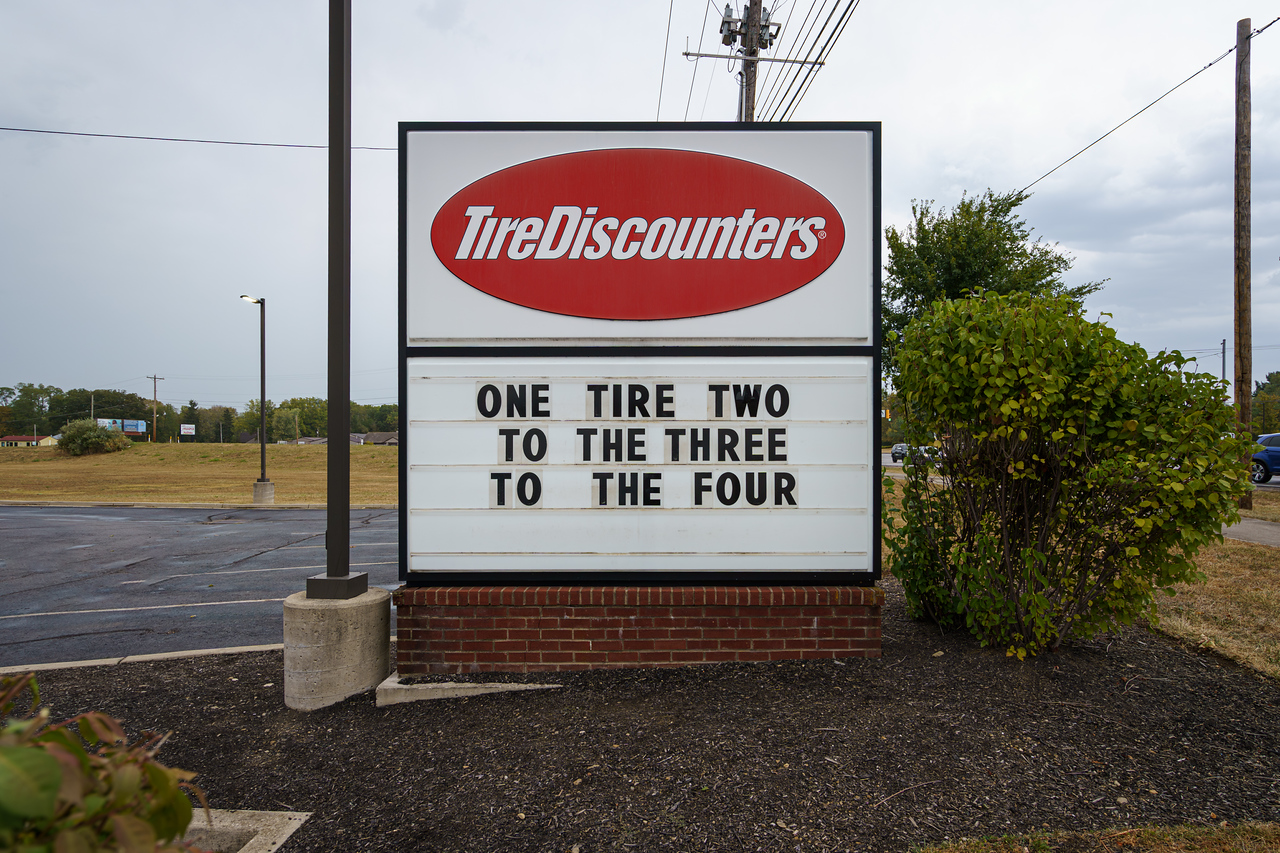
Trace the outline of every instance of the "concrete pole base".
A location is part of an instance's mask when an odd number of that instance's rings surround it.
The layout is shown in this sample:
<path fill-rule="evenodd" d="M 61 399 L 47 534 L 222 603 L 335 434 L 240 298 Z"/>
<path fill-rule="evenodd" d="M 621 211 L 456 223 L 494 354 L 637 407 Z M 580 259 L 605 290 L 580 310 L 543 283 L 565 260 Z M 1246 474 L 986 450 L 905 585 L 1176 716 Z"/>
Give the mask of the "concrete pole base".
<path fill-rule="evenodd" d="M 274 492 L 275 484 L 270 481 L 255 481 L 253 491 L 253 500 L 254 504 L 274 504 Z"/>
<path fill-rule="evenodd" d="M 350 599 L 308 599 L 305 592 L 294 593 L 284 602 L 284 688 L 286 705 L 292 709 L 308 711 L 332 705 L 354 695 L 375 689 L 390 674 L 390 593 L 379 587 Z"/>

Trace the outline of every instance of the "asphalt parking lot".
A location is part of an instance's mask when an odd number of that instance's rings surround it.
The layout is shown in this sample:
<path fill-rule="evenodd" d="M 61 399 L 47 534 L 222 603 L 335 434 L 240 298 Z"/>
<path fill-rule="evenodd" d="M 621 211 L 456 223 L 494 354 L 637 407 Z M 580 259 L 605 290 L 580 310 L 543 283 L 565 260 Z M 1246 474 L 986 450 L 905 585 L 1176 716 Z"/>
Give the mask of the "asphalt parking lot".
<path fill-rule="evenodd" d="M 282 643 L 283 599 L 305 588 L 305 578 L 325 571 L 324 510 L 305 509 L 178 509 L 139 507 L 32 507 L 0 506 L 0 666 L 92 659 L 216 647 Z M 352 510 L 351 515 L 351 570 L 369 572 L 371 586 L 397 588 L 398 523 L 395 509 Z"/>
<path fill-rule="evenodd" d="M 220 510 L 188 508 L 0 506 L 0 667 L 223 647 L 282 643 L 284 598 L 305 588 L 305 578 L 325 571 L 323 509 L 249 508 Z M 352 510 L 351 515 L 351 567 L 369 573 L 371 587 L 398 588 L 398 519 L 394 508 Z M 902 468 L 883 453 L 881 462 L 891 470 Z M 1240 524 L 1237 538 L 1256 539 Z M 1278 477 L 1258 489 L 1280 489 Z"/>

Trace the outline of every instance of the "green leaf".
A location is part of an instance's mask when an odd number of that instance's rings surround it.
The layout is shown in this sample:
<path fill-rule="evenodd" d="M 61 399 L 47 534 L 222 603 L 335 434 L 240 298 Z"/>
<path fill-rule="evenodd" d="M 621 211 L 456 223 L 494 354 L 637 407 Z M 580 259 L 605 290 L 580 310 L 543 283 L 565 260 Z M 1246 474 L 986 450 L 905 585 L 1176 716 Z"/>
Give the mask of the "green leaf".
<path fill-rule="evenodd" d="M 149 821 L 159 839 L 165 841 L 180 837 L 186 830 L 192 821 L 193 811 L 191 803 L 183 793 L 176 791 L 173 795 L 162 801 L 159 806 L 152 811 Z"/>
<path fill-rule="evenodd" d="M 0 809 L 16 816 L 30 818 L 51 818 L 55 813 L 57 793 L 61 784 L 62 772 L 56 759 L 41 748 L 33 746 L 0 747 Z"/>
<path fill-rule="evenodd" d="M 86 741 L 92 744 L 97 742 L 116 743 L 124 740 L 124 733 L 118 721 L 104 714 L 97 712 L 89 712 L 82 715 L 79 719 L 79 729 Z"/>
<path fill-rule="evenodd" d="M 141 788 L 142 778 L 142 770 L 135 764 L 126 764 L 116 767 L 113 774 L 113 795 L 115 803 L 125 803 L 137 796 Z"/>
<path fill-rule="evenodd" d="M 174 772 L 168 768 L 155 762 L 148 762 L 145 766 L 146 776 L 158 800 L 166 800 L 174 796 L 178 790 Z"/>

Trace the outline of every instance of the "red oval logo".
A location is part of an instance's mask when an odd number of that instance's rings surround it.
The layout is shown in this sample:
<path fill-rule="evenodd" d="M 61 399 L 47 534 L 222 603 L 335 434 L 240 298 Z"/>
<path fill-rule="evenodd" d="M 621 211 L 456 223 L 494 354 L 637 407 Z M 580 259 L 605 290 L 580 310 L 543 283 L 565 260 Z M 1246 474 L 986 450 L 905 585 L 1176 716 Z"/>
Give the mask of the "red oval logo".
<path fill-rule="evenodd" d="M 812 187 L 790 176 L 758 164 L 719 155 L 673 149 L 608 149 L 565 154 L 523 163 L 483 177 L 458 192 L 435 214 L 430 237 L 437 257 L 460 280 L 496 298 L 541 311 L 596 319 L 655 320 L 705 316 L 757 305 L 796 290 L 820 276 L 836 260 L 844 244 L 844 225 L 834 206 Z"/>

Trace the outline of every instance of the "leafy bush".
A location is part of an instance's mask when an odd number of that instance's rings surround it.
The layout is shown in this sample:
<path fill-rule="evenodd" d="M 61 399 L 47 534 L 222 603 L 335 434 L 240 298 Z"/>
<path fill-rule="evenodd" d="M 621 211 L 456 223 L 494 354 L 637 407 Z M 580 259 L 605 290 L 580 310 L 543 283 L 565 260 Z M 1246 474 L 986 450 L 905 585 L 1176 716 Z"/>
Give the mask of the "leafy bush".
<path fill-rule="evenodd" d="M 897 390 L 908 420 L 908 442 L 938 446 L 939 467 L 907 465 L 900 520 L 888 519 L 891 570 L 902 581 L 911 613 L 948 625 L 963 624 L 982 641 L 1021 657 L 1057 647 L 1069 635 L 1089 636 L 1144 615 L 1155 621 L 1155 591 L 1200 577 L 1192 561 L 1202 544 L 1221 540 L 1221 524 L 1238 521 L 1237 501 L 1247 490 L 1248 440 L 1233 437 L 1235 422 L 1221 383 L 1207 375 L 1182 372 L 1188 361 L 1175 352 L 1149 357 L 1139 346 L 1120 342 L 1106 325 L 1087 321 L 1071 297 L 981 294 L 969 299 L 938 303 L 907 328 L 897 360 L 901 369 Z"/>
<path fill-rule="evenodd" d="M 0 679 L 0 714 L 6 719 L 0 734 L 0 849 L 44 853 L 94 853 L 99 850 L 132 853 L 196 850 L 180 841 L 194 814 L 187 790 L 204 802 L 203 792 L 189 783 L 194 774 L 163 766 L 154 757 L 165 738 L 148 733 L 130 745 L 117 719 L 93 711 L 59 724 L 49 725 L 49 710 L 38 707 L 39 695 L 33 674 L 20 677 Z M 29 692 L 31 712 L 22 717 L 11 717 L 16 699 Z"/>
<path fill-rule="evenodd" d="M 93 419 L 84 419 L 69 422 L 64 426 L 58 446 L 63 453 L 73 456 L 114 452 L 126 449 L 132 445 L 132 441 L 122 433 L 99 426 Z"/>

